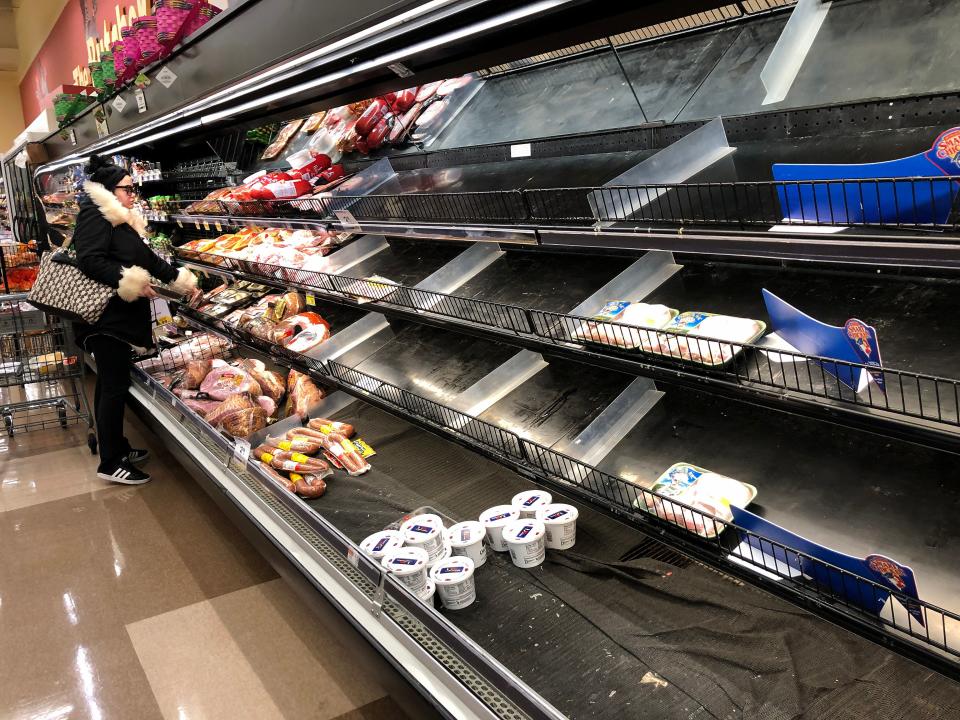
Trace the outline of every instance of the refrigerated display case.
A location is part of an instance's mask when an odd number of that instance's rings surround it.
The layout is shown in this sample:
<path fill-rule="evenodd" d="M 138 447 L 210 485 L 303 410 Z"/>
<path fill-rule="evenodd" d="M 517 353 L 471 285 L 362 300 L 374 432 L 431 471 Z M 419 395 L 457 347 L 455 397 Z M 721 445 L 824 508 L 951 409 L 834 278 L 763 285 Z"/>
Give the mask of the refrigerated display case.
<path fill-rule="evenodd" d="M 822 214 L 834 190 L 772 179 L 774 163 L 884 162 L 927 150 L 958 121 L 956 88 L 934 71 L 912 80 L 904 67 L 891 67 L 874 95 L 875 67 L 850 63 L 851 86 L 831 76 L 830 92 L 814 102 L 808 88 L 864 6 L 880 8 L 846 41 L 852 57 L 869 58 L 878 32 L 908 20 L 886 0 L 833 2 L 785 99 L 764 106 L 760 72 L 792 21 L 793 3 L 739 3 L 647 25 L 583 26 L 574 46 L 546 33 L 530 58 L 450 58 L 454 79 L 469 71 L 463 103 L 434 111 L 440 130 L 368 146 L 371 129 L 353 131 L 369 108 L 403 122 L 399 92 L 443 79 L 427 69 L 375 85 L 370 103 L 349 90 L 365 76 L 344 77 L 342 92 L 300 87 L 267 107 L 253 99 L 181 124 L 177 135 L 107 137 L 102 144 L 162 165 L 164 207 L 153 222 L 173 232 L 177 260 L 205 275 L 206 302 L 178 306 L 166 340 L 194 354 L 198 336 L 226 363 L 252 358 L 287 378 L 310 377 L 320 392 L 306 416 L 351 424 L 373 454 L 361 474 L 336 469 L 319 497 L 262 465 L 263 447 L 307 420 L 254 397 L 242 409 L 256 425 L 203 420 L 224 398 L 190 397 L 182 376 L 188 357 L 172 352 L 142 367 L 133 392 L 143 415 L 187 461 L 199 480 L 286 569 L 327 597 L 444 712 L 457 717 L 758 716 L 906 715 L 922 701 L 934 717 L 950 717 L 960 666 L 960 625 L 950 548 L 957 498 L 948 484 L 960 433 L 960 378 L 949 319 L 957 297 L 956 175 L 931 168 L 929 177 L 840 179 L 842 190 L 895 199 L 892 215 Z M 478 599 L 463 610 L 423 602 L 359 548 L 365 538 L 423 512 L 435 513 L 449 523 L 469 520 L 531 488 L 578 508 L 576 545 L 529 569 L 492 550 L 474 576 Z M 764 290 L 838 330 L 854 320 L 864 357 L 790 345 Z M 284 151 L 268 161 L 251 128 L 321 112 L 334 119 L 316 144 L 298 121 Z M 922 196 L 949 197 L 949 213 L 929 223 L 899 203 L 903 189 Z M 795 221 L 783 200 L 809 194 L 816 204 L 810 222 Z M 347 179 L 314 175 L 320 148 Z M 895 46 L 922 60 L 932 49 L 899 38 Z M 731 89 L 724 68 L 735 67 L 744 79 Z M 891 708 L 887 685 L 902 689 Z"/>

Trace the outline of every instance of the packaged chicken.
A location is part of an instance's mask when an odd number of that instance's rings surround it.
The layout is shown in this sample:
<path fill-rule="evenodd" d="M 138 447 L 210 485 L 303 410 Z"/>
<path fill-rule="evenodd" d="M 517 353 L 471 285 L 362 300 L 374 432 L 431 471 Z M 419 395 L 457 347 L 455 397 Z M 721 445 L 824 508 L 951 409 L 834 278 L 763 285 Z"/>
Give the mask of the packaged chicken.
<path fill-rule="evenodd" d="M 696 311 L 687 311 L 674 318 L 664 329 L 668 333 L 651 333 L 642 339 L 642 348 L 647 351 L 710 366 L 718 366 L 727 363 L 743 350 L 743 344 L 753 343 L 766 331 L 766 325 L 762 321 Z"/>
<path fill-rule="evenodd" d="M 666 470 L 650 489 L 655 495 L 646 493 L 634 503 L 638 508 L 647 510 L 666 520 L 704 537 L 714 537 L 725 529 L 725 524 L 733 521 L 731 506 L 744 508 L 756 498 L 757 490 L 754 486 L 704 469 L 687 463 L 677 463 Z"/>
<path fill-rule="evenodd" d="M 305 134 L 311 134 L 317 131 L 321 127 L 326 116 L 327 112 L 324 110 L 310 115 L 304 124 L 301 132 Z"/>
<path fill-rule="evenodd" d="M 649 330 L 662 328 L 678 315 L 678 311 L 663 305 L 626 301 L 610 301 L 591 320 L 583 323 L 573 334 L 576 338 L 605 345 L 629 349 L 640 347 Z"/>

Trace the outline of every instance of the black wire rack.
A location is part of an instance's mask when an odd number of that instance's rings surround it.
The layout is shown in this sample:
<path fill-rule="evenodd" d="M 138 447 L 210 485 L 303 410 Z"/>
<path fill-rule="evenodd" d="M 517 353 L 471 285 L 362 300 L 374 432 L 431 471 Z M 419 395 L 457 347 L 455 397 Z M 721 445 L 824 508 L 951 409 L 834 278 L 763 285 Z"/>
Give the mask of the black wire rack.
<path fill-rule="evenodd" d="M 627 186 L 555 188 L 479 192 L 346 195 L 307 197 L 290 200 L 206 201 L 200 209 L 183 202 L 180 213 L 246 217 L 335 221 L 338 211 L 347 210 L 357 221 L 403 223 L 452 223 L 472 225 L 561 226 L 586 226 L 601 223 L 676 226 L 693 225 L 744 228 L 759 228 L 785 224 L 798 227 L 825 226 L 957 232 L 960 215 L 960 176 L 918 178 L 656 184 Z"/>
<path fill-rule="evenodd" d="M 952 430 L 960 426 L 960 380 L 834 359 L 770 347 L 754 342 L 730 342 L 674 331 L 599 320 L 590 317 L 536 310 L 359 278 L 249 261 L 218 255 L 177 250 L 181 258 L 248 279 L 262 281 L 281 289 L 292 287 L 337 300 L 349 300 L 381 310 L 397 309 L 420 316 L 434 316 L 459 324 L 495 330 L 499 339 L 530 339 L 572 351 L 613 356 L 650 366 L 683 371 L 709 380 L 725 382 L 778 395 L 787 392 L 819 401 L 835 402 L 862 410 L 881 410 L 891 415 L 936 423 Z M 864 371 L 872 378 L 860 392 L 854 389 Z"/>

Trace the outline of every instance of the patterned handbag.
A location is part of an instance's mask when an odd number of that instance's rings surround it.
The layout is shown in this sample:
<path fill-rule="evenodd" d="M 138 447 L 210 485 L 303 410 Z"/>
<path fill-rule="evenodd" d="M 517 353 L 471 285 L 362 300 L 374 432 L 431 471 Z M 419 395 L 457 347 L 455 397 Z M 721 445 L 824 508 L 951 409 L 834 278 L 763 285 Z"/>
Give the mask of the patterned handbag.
<path fill-rule="evenodd" d="M 65 250 L 60 250 L 55 252 L 47 252 L 42 256 L 38 276 L 27 298 L 28 302 L 44 312 L 70 320 L 93 324 L 100 318 L 116 290 L 89 277 L 80 270 L 73 255 Z"/>

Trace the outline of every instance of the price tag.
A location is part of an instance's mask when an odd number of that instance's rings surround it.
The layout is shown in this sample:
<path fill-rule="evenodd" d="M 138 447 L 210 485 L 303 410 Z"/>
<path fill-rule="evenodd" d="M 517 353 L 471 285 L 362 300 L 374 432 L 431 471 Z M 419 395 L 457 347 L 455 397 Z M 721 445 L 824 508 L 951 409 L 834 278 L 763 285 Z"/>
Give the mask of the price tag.
<path fill-rule="evenodd" d="M 109 129 L 107 124 L 106 119 L 100 120 L 95 119 L 95 123 L 98 136 L 98 138 L 106 137 L 109 133 Z"/>
<path fill-rule="evenodd" d="M 209 222 L 205 220 L 202 223 L 202 225 L 204 230 L 209 232 L 210 228 Z"/>
<path fill-rule="evenodd" d="M 174 395 L 172 395 L 170 401 L 171 405 L 175 408 L 177 407 L 177 397 Z"/>
<path fill-rule="evenodd" d="M 75 131 L 72 127 L 69 130 L 69 140 L 72 146 L 76 146 L 78 143 Z"/>
<path fill-rule="evenodd" d="M 386 67 L 402 78 L 412 77 L 414 74 L 412 70 L 402 63 L 393 63 L 395 64 L 390 64 Z"/>
<path fill-rule="evenodd" d="M 315 298 L 312 294 L 306 294 L 305 297 L 305 301 L 307 306 L 315 306 L 316 303 Z"/>
<path fill-rule="evenodd" d="M 142 113 L 146 112 L 147 108 L 144 92 L 142 88 L 137 88 L 134 93 L 137 105 L 138 113 L 142 114 Z"/>
<path fill-rule="evenodd" d="M 359 224 L 356 219 L 349 210 L 336 210 L 335 214 L 344 229 L 359 229 Z"/>
<path fill-rule="evenodd" d="M 176 225 L 177 223 L 178 227 L 183 228 L 183 224 L 181 220 L 177 219 L 179 220 L 176 220 Z"/>
<path fill-rule="evenodd" d="M 359 563 L 359 555 L 356 549 L 352 546 L 347 548 L 347 552 L 346 556 L 347 560 L 353 567 L 357 568 Z"/>
<path fill-rule="evenodd" d="M 112 104 L 113 108 L 119 113 L 123 111 L 127 104 L 127 103 L 121 95 L 119 95 L 113 100 Z"/>
<path fill-rule="evenodd" d="M 532 153 L 531 143 L 524 143 L 522 144 L 517 144 L 511 145 L 510 152 L 511 150 L 511 158 L 530 158 Z"/>
<path fill-rule="evenodd" d="M 222 232 L 222 226 L 220 222 L 219 221 L 215 221 L 214 226 L 217 231 L 218 232 Z"/>
<path fill-rule="evenodd" d="M 240 438 L 236 438 L 234 442 L 234 449 L 231 464 L 234 468 L 241 470 L 245 468 L 251 452 L 251 446 L 248 440 Z"/>
<path fill-rule="evenodd" d="M 195 229 L 201 229 L 201 223 L 198 221 L 194 221 Z"/>
<path fill-rule="evenodd" d="M 164 87 L 169 88 L 176 81 L 178 76 L 166 66 L 160 70 L 156 76 L 156 78 Z"/>

